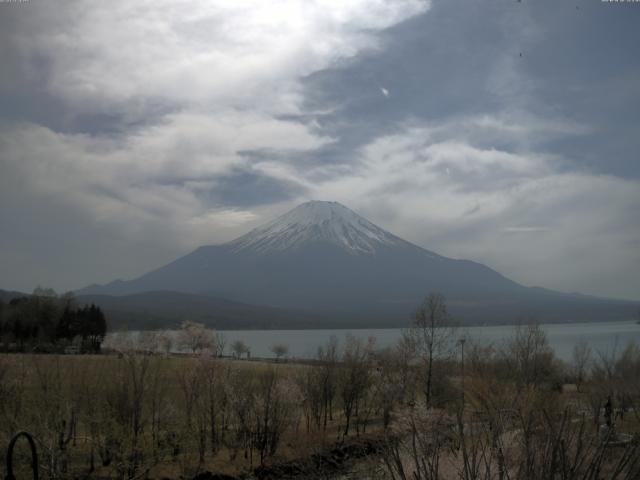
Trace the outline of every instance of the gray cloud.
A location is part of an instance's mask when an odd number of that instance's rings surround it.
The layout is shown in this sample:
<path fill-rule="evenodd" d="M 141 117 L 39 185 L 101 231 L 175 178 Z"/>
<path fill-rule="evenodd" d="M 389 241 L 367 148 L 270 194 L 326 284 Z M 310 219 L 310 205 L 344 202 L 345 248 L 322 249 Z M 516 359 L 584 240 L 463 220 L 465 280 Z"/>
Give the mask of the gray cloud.
<path fill-rule="evenodd" d="M 457 258 L 472 258 L 493 266 L 503 273 L 526 284 L 604 295 L 634 297 L 637 291 L 640 231 L 632 213 L 640 210 L 640 181 L 593 173 L 567 170 L 564 158 L 529 151 L 513 152 L 474 144 L 475 135 L 466 136 L 459 133 L 474 123 L 470 119 L 458 125 L 447 123 L 445 128 L 413 127 L 403 133 L 379 138 L 360 150 L 362 168 L 352 174 L 333 178 L 315 186 L 314 196 L 341 200 L 416 243 Z M 533 128 L 521 125 L 522 129 L 506 124 L 501 135 L 508 137 Z"/>
<path fill-rule="evenodd" d="M 79 1 L 53 3 L 34 0 L 25 4 L 0 4 L 0 60 L 5 66 L 0 75 L 0 287 L 30 289 L 40 282 L 61 289 L 138 275 L 199 245 L 226 241 L 303 200 L 315 198 L 341 201 L 392 231 L 439 253 L 482 261 L 523 283 L 594 294 L 638 298 L 640 254 L 638 136 L 640 68 L 635 49 L 640 8 L 582 1 L 579 9 L 554 2 L 466 2 L 461 0 L 287 1 L 277 5 L 249 0 L 238 2 L 114 2 L 91 6 Z"/>
<path fill-rule="evenodd" d="M 338 60 L 378 46 L 376 32 L 429 8 L 429 2 L 414 0 L 363 2 L 307 2 L 292 0 L 273 6 L 259 2 L 182 2 L 166 0 L 149 5 L 122 1 L 88 7 L 84 2 L 2 4 L 0 19 L 3 69 L 0 78 L 0 163 L 3 173 L 0 183 L 1 219 L 5 231 L 0 259 L 3 287 L 29 289 L 37 282 L 63 289 L 120 276 L 134 276 L 199 244 L 223 241 L 243 232 L 269 204 L 289 198 L 303 187 L 267 174 L 256 157 L 273 159 L 313 151 L 333 140 L 314 125 L 313 118 L 302 118 L 299 79 Z"/>

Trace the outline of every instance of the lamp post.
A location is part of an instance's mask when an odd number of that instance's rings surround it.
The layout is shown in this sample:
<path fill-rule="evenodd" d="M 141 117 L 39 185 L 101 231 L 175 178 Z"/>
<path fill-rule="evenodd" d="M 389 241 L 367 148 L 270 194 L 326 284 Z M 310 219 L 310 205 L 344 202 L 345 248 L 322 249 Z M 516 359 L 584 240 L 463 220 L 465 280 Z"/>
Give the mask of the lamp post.
<path fill-rule="evenodd" d="M 464 347 L 466 340 L 464 337 L 459 340 L 461 347 L 461 361 L 462 393 L 462 410 L 464 413 L 465 401 L 465 381 L 464 358 Z"/>

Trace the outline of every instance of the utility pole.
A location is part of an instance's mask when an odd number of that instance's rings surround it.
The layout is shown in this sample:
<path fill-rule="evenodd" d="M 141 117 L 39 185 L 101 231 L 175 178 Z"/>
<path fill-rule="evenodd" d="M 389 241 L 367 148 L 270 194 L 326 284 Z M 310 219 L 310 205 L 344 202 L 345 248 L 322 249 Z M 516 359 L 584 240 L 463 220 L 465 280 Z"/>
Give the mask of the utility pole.
<path fill-rule="evenodd" d="M 462 410 L 464 413 L 465 403 L 465 380 L 464 357 L 464 347 L 466 340 L 464 337 L 460 339 L 461 349 L 461 369 L 462 383 L 461 381 L 462 387 Z"/>

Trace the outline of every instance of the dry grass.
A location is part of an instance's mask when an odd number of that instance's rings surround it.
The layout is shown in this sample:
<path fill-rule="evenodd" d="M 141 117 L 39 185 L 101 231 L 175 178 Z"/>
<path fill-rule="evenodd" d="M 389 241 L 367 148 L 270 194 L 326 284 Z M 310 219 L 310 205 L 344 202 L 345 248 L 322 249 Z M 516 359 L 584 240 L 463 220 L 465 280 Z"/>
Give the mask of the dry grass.
<path fill-rule="evenodd" d="M 0 451 L 5 451 L 11 436 L 18 431 L 28 431 L 37 438 L 45 478 L 64 476 L 87 476 L 93 449 L 94 464 L 93 477 L 111 477 L 144 475 L 153 478 L 191 477 L 200 471 L 211 471 L 235 475 L 252 470 L 261 462 L 256 448 L 234 440 L 239 406 L 248 395 L 253 403 L 244 414 L 264 415 L 260 387 L 262 378 L 275 374 L 281 387 L 277 394 L 282 397 L 283 418 L 277 450 L 265 461 L 274 462 L 306 457 L 341 439 L 343 420 L 336 405 L 326 431 L 306 430 L 293 379 L 302 371 L 316 367 L 304 364 L 253 360 L 209 359 L 185 355 L 158 356 L 128 355 L 51 355 L 5 354 L 0 356 L 0 370 L 3 374 L 0 390 Z M 224 420 L 217 418 L 218 428 L 226 428 L 226 438 L 217 444 L 213 453 L 209 431 L 202 434 L 206 443 L 203 459 L 198 454 L 199 428 L 210 429 L 208 393 L 201 383 L 208 374 L 217 376 L 212 388 L 217 389 L 219 412 L 226 416 Z M 113 440 L 121 444 L 111 450 L 126 452 L 137 451 L 144 457 L 134 474 L 123 473 L 131 459 L 122 458 L 118 467 L 114 458 L 109 465 L 102 465 L 103 455 L 99 452 Z M 166 445 L 157 446 L 163 438 L 174 434 L 179 453 Z M 194 392 L 185 392 L 185 383 L 191 375 L 199 375 L 193 385 Z M 144 375 L 140 404 L 136 406 L 136 384 Z M 136 434 L 134 424 L 137 407 L 140 411 L 140 428 Z M 156 435 L 152 434 L 154 409 L 159 417 Z M 19 463 L 27 464 L 27 456 L 18 455 Z M 61 437 L 65 443 L 61 449 Z"/>
<path fill-rule="evenodd" d="M 616 419 L 618 432 L 640 435 L 640 379 L 630 361 L 620 363 L 608 378 L 595 371 L 579 388 L 559 388 L 557 379 L 564 375 L 546 352 L 520 372 L 510 357 L 472 356 L 463 381 L 460 366 L 450 359 L 434 365 L 433 404 L 425 410 L 424 367 L 406 355 L 375 353 L 353 342 L 351 353 L 338 359 L 300 363 L 285 361 L 214 359 L 202 356 L 125 354 L 76 356 L 15 354 L 0 355 L 0 449 L 4 450 L 10 437 L 19 430 L 27 430 L 37 438 L 44 478 L 98 477 L 119 478 L 192 478 L 199 472 L 210 471 L 240 476 L 256 467 L 316 456 L 344 440 L 347 412 L 352 412 L 350 436 L 387 434 L 386 454 L 359 461 L 362 475 L 400 479 L 441 479 L 490 480 L 500 478 L 499 471 L 510 472 L 510 478 L 545 479 L 560 444 L 572 458 L 582 448 L 589 462 L 602 453 L 603 462 L 598 474 L 605 479 L 623 454 L 621 450 L 603 449 L 598 434 L 599 424 L 604 422 L 601 409 L 609 394 L 637 408 Z M 624 466 L 622 478 L 632 479 L 640 467 L 640 447 L 631 457 L 638 465 Z M 329 404 L 319 401 L 329 383 L 334 394 Z M 394 458 L 406 471 L 393 471 L 385 461 Z M 324 429 L 324 411 L 331 414 Z M 19 464 L 26 465 L 29 459 L 21 455 Z M 432 462 L 438 466 L 438 476 L 433 475 Z M 482 465 L 484 475 L 473 469 Z"/>

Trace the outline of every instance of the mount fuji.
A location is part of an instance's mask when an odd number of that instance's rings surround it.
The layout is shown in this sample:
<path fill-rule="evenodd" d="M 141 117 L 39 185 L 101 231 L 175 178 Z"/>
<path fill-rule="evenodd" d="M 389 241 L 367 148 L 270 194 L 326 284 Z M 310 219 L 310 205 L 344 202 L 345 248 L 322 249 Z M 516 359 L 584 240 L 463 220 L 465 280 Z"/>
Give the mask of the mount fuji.
<path fill-rule="evenodd" d="M 541 321 L 569 321 L 629 318 L 634 307 L 633 303 L 557 292 L 518 284 L 486 266 L 472 261 L 447 258 L 408 242 L 375 225 L 337 202 L 310 201 L 228 243 L 201 247 L 171 263 L 130 281 L 119 280 L 103 286 L 91 286 L 77 292 L 82 295 L 128 296 L 148 292 L 166 291 L 210 297 L 292 311 L 311 312 L 318 318 L 344 319 L 345 326 L 404 326 L 411 313 L 426 294 L 435 291 L 443 293 L 453 314 L 465 322 L 511 322 L 532 316 Z"/>

